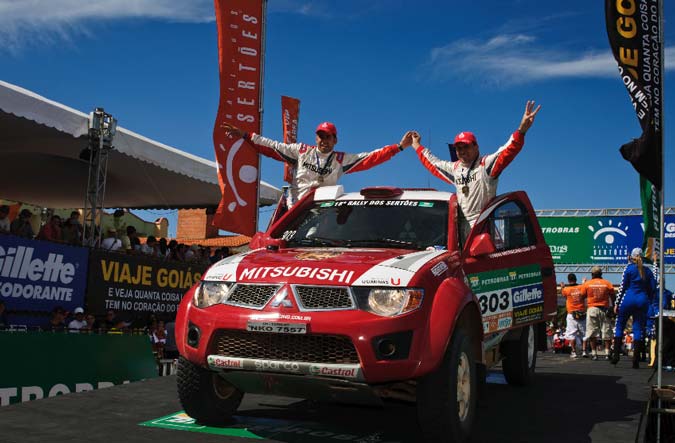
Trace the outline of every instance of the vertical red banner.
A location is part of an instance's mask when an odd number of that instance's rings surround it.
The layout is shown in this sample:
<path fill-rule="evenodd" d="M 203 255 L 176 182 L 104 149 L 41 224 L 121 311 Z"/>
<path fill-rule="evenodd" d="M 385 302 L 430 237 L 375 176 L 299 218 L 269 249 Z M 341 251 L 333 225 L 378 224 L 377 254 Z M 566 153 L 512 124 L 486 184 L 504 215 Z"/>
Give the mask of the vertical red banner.
<path fill-rule="evenodd" d="M 296 143 L 299 120 L 299 107 L 300 103 L 299 99 L 285 96 L 281 96 L 282 114 L 283 136 L 284 143 Z M 284 163 L 284 182 L 292 183 L 294 174 L 293 167 L 287 163 Z"/>
<path fill-rule="evenodd" d="M 218 35 L 219 68 L 220 74 L 220 99 L 213 134 L 219 181 L 222 194 L 221 200 L 213 219 L 213 224 L 221 229 L 247 235 L 255 234 L 257 227 L 259 172 L 259 156 L 255 149 L 240 139 L 229 138 L 221 126 L 223 122 L 228 122 L 249 133 L 260 133 L 261 123 L 262 74 L 263 70 L 264 0 L 214 0 Z"/>

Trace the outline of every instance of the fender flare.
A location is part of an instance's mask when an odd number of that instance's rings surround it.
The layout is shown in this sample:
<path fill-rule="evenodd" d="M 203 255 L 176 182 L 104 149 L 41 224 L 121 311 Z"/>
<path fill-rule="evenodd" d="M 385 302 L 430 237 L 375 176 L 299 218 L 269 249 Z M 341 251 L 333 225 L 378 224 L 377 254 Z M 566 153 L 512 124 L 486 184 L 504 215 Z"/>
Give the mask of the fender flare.
<path fill-rule="evenodd" d="M 443 281 L 439 286 L 434 297 L 426 330 L 426 335 L 423 341 L 425 347 L 416 376 L 421 376 L 437 369 L 441 363 L 456 328 L 461 326 L 471 338 L 474 354 L 477 361 L 482 361 L 483 357 L 482 353 L 483 330 L 480 312 L 476 298 L 461 278 L 452 277 Z"/>

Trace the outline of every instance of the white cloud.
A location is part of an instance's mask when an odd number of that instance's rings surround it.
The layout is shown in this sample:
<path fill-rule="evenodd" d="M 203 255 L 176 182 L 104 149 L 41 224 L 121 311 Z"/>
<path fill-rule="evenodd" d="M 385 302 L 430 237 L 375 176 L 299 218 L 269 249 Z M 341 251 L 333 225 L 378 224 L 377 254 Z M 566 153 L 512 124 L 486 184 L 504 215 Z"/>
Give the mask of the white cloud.
<path fill-rule="evenodd" d="M 7 50 L 15 52 L 25 45 L 32 45 L 58 41 L 69 41 L 74 35 L 91 33 L 91 21 L 141 18 L 183 22 L 206 22 L 214 20 L 214 11 L 213 0 L 0 0 L 0 44 Z"/>
<path fill-rule="evenodd" d="M 42 25 L 65 23 L 87 19 L 113 19 L 142 17 L 194 22 L 208 21 L 213 19 L 213 0 L 207 0 L 70 0 L 0 0 L 0 26 L 17 21 Z"/>
<path fill-rule="evenodd" d="M 465 79 L 470 82 L 479 81 L 490 84 L 516 84 L 554 78 L 566 78 L 593 77 L 600 78 L 617 76 L 617 65 L 611 53 L 609 46 L 601 50 L 577 54 L 566 51 L 537 46 L 535 37 L 519 34 L 514 35 L 502 34 L 483 41 L 462 39 L 442 47 L 433 48 L 430 53 L 429 61 L 425 67 L 435 79 L 442 80 L 453 78 Z M 675 47 L 665 49 L 666 70 L 675 68 Z"/>

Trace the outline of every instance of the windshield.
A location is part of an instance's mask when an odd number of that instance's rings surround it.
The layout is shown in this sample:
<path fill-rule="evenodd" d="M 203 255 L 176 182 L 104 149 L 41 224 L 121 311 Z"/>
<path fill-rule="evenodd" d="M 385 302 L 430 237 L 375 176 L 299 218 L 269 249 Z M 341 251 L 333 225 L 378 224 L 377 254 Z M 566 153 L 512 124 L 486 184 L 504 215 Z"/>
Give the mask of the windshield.
<path fill-rule="evenodd" d="M 282 237 L 291 246 L 329 246 L 352 247 L 394 247 L 408 249 L 425 249 L 429 247 L 445 248 L 447 244 L 448 202 L 405 200 L 346 200 L 317 202 L 314 206 L 301 213 L 283 232 Z"/>

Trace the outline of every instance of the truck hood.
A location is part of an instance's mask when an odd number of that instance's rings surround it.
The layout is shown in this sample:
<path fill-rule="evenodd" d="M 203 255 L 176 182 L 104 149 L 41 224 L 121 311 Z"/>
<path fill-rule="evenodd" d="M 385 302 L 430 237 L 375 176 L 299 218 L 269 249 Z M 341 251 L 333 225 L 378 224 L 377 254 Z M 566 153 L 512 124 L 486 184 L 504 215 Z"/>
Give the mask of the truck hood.
<path fill-rule="evenodd" d="M 314 248 L 289 248 L 276 251 L 256 250 L 226 258 L 212 266 L 204 276 L 204 280 L 212 280 L 243 283 L 281 283 L 370 286 L 406 286 L 418 270 L 435 258 L 448 252 L 443 250 L 423 251 L 414 251 L 398 249 Z"/>

